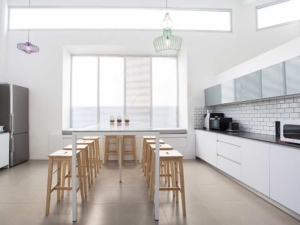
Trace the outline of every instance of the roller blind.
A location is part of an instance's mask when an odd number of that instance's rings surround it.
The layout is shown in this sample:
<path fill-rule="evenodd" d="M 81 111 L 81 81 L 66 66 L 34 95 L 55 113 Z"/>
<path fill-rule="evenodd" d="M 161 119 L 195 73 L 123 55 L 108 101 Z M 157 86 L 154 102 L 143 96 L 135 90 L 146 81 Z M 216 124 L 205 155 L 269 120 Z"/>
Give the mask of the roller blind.
<path fill-rule="evenodd" d="M 132 121 L 138 121 L 150 125 L 151 121 L 151 68 L 150 57 L 126 57 L 126 70 L 125 68 L 126 73 L 125 80 L 126 91 L 125 98 L 125 114 L 129 116 Z"/>

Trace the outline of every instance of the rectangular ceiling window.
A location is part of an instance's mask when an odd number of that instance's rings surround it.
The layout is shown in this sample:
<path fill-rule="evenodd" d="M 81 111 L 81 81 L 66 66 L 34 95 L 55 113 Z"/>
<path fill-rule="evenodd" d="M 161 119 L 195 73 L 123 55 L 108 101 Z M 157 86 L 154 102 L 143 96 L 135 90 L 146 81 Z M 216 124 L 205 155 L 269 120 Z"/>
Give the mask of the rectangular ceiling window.
<path fill-rule="evenodd" d="M 39 8 L 41 7 L 31 8 L 30 13 L 28 8 L 12 7 L 11 6 L 9 16 L 9 27 L 11 30 L 18 29 L 98 29 L 131 29 L 146 30 L 161 29 L 161 23 L 164 18 L 165 9 L 111 8 Z M 177 10 L 173 9 L 169 10 L 170 16 L 174 23 L 173 30 L 185 30 L 218 31 L 229 32 L 232 30 L 231 25 L 231 10 Z"/>
<path fill-rule="evenodd" d="M 300 20 L 300 15 L 299 11 L 300 7 L 300 0 L 288 0 L 286 1 L 270 4 L 263 6 L 257 7 L 257 27 L 258 29 L 262 29 L 279 25 L 284 24 L 295 21 Z"/>

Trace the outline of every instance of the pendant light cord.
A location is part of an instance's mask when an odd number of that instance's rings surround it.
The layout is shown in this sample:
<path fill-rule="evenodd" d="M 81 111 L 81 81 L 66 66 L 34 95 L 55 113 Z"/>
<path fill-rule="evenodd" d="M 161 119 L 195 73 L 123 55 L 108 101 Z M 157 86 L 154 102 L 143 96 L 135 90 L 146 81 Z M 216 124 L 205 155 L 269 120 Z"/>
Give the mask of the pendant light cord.
<path fill-rule="evenodd" d="M 166 1 L 166 12 L 168 10 L 167 1 L 167 0 Z"/>
<path fill-rule="evenodd" d="M 29 33 L 30 19 L 30 14 L 31 4 L 31 0 L 29 0 L 29 3 L 28 10 L 29 8 L 28 13 L 28 43 L 29 41 Z"/>

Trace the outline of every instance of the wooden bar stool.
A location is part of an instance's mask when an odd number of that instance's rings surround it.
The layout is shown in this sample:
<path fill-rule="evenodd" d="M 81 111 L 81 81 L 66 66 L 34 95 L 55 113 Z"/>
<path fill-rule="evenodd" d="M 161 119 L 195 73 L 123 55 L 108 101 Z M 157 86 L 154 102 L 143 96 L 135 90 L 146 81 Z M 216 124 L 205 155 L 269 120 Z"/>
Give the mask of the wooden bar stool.
<path fill-rule="evenodd" d="M 90 170 L 88 156 L 88 145 L 77 145 L 76 148 L 76 150 L 80 150 L 82 152 L 82 156 L 83 180 L 83 185 L 84 189 L 85 197 L 87 197 L 87 181 L 89 189 L 91 187 Z M 72 149 L 72 145 L 69 145 L 65 147 L 62 149 L 65 150 L 71 151 Z M 70 186 L 70 177 L 68 177 L 68 186 Z M 69 171 L 71 171 L 71 166 L 69 163 L 68 166 Z M 61 197 L 64 197 L 64 191 L 62 191 Z M 64 180 L 63 182 L 63 187 L 64 185 Z M 65 168 L 64 169 L 65 171 Z"/>
<path fill-rule="evenodd" d="M 148 163 L 149 163 L 148 178 L 148 182 L 147 180 L 148 186 L 152 187 L 151 186 L 151 181 L 150 177 L 153 170 L 153 166 L 151 160 L 152 162 L 152 156 L 155 149 L 156 151 L 156 145 L 154 144 L 150 144 L 149 146 L 150 148 L 149 153 L 150 151 L 149 159 L 150 159 Z M 165 163 L 161 162 L 160 167 L 160 174 L 166 174 L 166 171 L 170 171 L 170 169 L 168 164 L 166 161 Z M 167 144 L 160 144 L 159 147 L 159 149 L 163 151 L 166 150 L 173 150 L 173 147 L 171 145 Z M 167 183 L 168 181 L 168 186 L 170 186 L 170 178 L 169 176 L 165 176 Z"/>
<path fill-rule="evenodd" d="M 119 160 L 119 137 L 117 136 L 112 136 L 106 135 L 105 137 L 105 141 L 104 158 L 104 165 L 107 162 L 108 158 L 110 155 L 114 155 L 117 156 L 118 163 L 120 163 Z M 117 142 L 112 144 L 116 144 L 116 149 L 111 150 L 110 147 L 110 145 L 113 143 L 110 143 L 110 140 L 114 140 Z"/>
<path fill-rule="evenodd" d="M 95 148 L 94 147 L 95 145 L 93 140 L 78 140 L 77 143 L 77 145 L 88 145 L 89 149 L 89 154 L 88 152 L 89 158 L 89 162 L 91 177 L 91 183 L 93 183 L 93 176 L 97 177 L 97 165 L 96 161 L 97 161 Z"/>
<path fill-rule="evenodd" d="M 123 135 L 122 138 L 122 163 L 123 165 L 125 155 L 133 155 L 135 163 L 137 163 L 136 152 L 136 141 L 135 137 L 137 136 L 134 135 Z M 132 141 L 132 145 L 131 149 L 127 149 L 125 148 L 126 140 L 130 140 Z"/>
<path fill-rule="evenodd" d="M 60 191 L 63 190 L 72 190 L 72 187 L 63 187 L 62 184 L 62 180 L 65 180 L 66 175 L 66 171 L 65 170 L 61 171 L 62 169 L 67 167 L 63 166 L 68 162 L 70 166 L 72 163 L 72 151 L 60 150 L 57 151 L 49 155 L 48 170 L 47 192 L 46 197 L 46 215 L 50 214 L 49 213 L 50 203 L 51 198 L 51 194 L 55 189 L 57 192 L 57 201 L 59 202 L 61 197 L 60 195 Z M 78 173 L 79 185 L 77 188 L 77 193 L 80 189 L 81 199 L 83 203 L 84 200 L 84 195 L 82 185 L 82 177 L 81 156 L 81 151 L 76 151 L 76 156 L 78 168 Z M 52 188 L 52 183 L 53 167 L 54 161 L 57 161 L 57 170 L 53 172 L 57 172 L 57 182 Z M 70 176 L 72 176 L 71 173 Z M 75 173 L 76 175 L 76 170 Z"/>
<path fill-rule="evenodd" d="M 155 144 L 156 142 L 156 140 L 146 140 L 145 143 L 146 143 L 145 150 L 146 148 L 145 157 L 144 174 L 145 177 L 146 175 L 146 181 L 148 184 L 148 179 L 147 172 L 149 171 L 150 167 L 150 144 Z M 164 144 L 166 143 L 162 140 L 159 140 L 159 144 Z"/>
<path fill-rule="evenodd" d="M 172 179 L 172 187 L 160 187 L 159 190 L 162 191 L 175 191 L 176 201 L 177 203 L 178 201 L 178 191 L 182 192 L 181 193 L 183 216 L 186 216 L 186 212 L 185 193 L 184 174 L 183 165 L 183 155 L 176 150 L 173 150 L 169 151 L 161 151 L 159 152 L 161 161 L 170 163 L 172 172 L 172 177 L 175 179 Z M 152 162 L 153 172 L 151 175 L 151 180 L 152 178 L 150 190 L 151 200 L 154 201 L 155 185 L 155 160 L 156 150 L 152 155 Z M 178 177 L 178 173 L 180 177 L 180 184 L 179 186 Z"/>
<path fill-rule="evenodd" d="M 142 168 L 144 173 L 145 163 L 146 163 L 145 161 L 146 155 L 145 157 L 146 153 L 146 140 L 155 140 L 155 136 L 142 136 L 143 140 L 142 149 Z"/>
<path fill-rule="evenodd" d="M 94 146 L 96 150 L 97 166 L 97 172 L 99 173 L 101 166 L 100 148 L 100 145 L 99 136 L 87 136 L 82 139 L 83 140 L 93 140 L 95 145 L 96 146 Z"/>

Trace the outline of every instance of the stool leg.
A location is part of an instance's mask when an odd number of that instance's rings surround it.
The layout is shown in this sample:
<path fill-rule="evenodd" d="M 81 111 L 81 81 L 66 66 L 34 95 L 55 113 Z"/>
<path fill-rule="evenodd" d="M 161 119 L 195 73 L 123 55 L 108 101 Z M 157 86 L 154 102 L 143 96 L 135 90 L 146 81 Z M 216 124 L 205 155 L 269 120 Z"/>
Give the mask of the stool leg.
<path fill-rule="evenodd" d="M 96 141 L 97 146 L 98 158 L 99 163 L 98 161 L 99 165 L 99 171 L 100 173 L 101 163 L 101 155 L 100 148 L 100 144 L 99 137 Z"/>
<path fill-rule="evenodd" d="M 82 178 L 82 174 L 81 159 L 80 154 L 77 155 L 78 170 L 79 186 L 81 197 L 82 202 L 84 202 L 84 195 L 83 191 Z M 74 174 L 76 174 L 75 172 Z"/>
<path fill-rule="evenodd" d="M 99 173 L 99 166 L 98 155 L 98 151 L 97 147 L 96 140 L 94 140 L 94 144 L 95 154 L 95 161 L 96 165 L 97 173 Z"/>
<path fill-rule="evenodd" d="M 126 139 L 123 135 L 122 140 L 122 166 L 124 164 L 125 150 L 125 139 Z"/>
<path fill-rule="evenodd" d="M 170 162 L 171 170 L 172 183 L 172 187 L 176 187 L 175 180 L 175 171 L 174 162 Z M 176 192 L 174 189 L 173 191 L 173 195 L 174 197 Z"/>
<path fill-rule="evenodd" d="M 61 187 L 65 187 L 66 172 L 66 162 L 67 162 L 66 160 L 62 160 L 62 176 Z M 61 192 L 61 198 L 65 197 L 64 196 L 64 189 L 62 189 Z"/>
<path fill-rule="evenodd" d="M 181 194 L 182 204 L 183 216 L 186 216 L 186 210 L 185 195 L 184 179 L 184 176 L 183 165 L 182 158 L 180 158 L 179 161 L 179 166 L 180 180 L 181 190 L 180 188 Z"/>
<path fill-rule="evenodd" d="M 144 173 L 145 159 L 145 139 L 143 139 L 142 150 L 142 169 Z M 141 137 L 142 139 L 142 136 Z"/>
<path fill-rule="evenodd" d="M 71 165 L 72 167 L 71 161 L 68 161 L 68 187 L 72 186 L 71 185 L 71 181 L 70 183 L 71 179 L 70 181 L 71 177 Z"/>
<path fill-rule="evenodd" d="M 151 201 L 154 201 L 155 185 L 155 155 L 153 152 L 152 156 L 151 165 L 151 176 L 150 189 L 150 193 Z"/>
<path fill-rule="evenodd" d="M 50 214 L 49 213 L 50 204 L 51 196 L 52 179 L 53 162 L 52 158 L 50 156 L 48 163 L 48 175 L 47 186 L 46 203 L 46 215 Z"/>
<path fill-rule="evenodd" d="M 85 167 L 87 168 L 85 168 L 87 172 L 88 186 L 90 189 L 91 185 L 90 173 L 89 158 L 89 151 L 88 149 L 85 153 Z"/>
<path fill-rule="evenodd" d="M 177 162 L 174 162 L 174 169 L 175 183 L 175 187 L 179 187 L 178 182 L 178 166 Z M 177 201 L 178 203 L 178 190 L 175 190 L 176 203 Z"/>
<path fill-rule="evenodd" d="M 87 181 L 86 166 L 86 151 L 82 151 L 82 163 L 83 179 L 83 184 L 85 197 L 87 197 Z"/>
<path fill-rule="evenodd" d="M 168 187 L 170 187 L 170 175 L 169 177 L 170 171 L 170 163 L 168 162 L 167 161 L 165 167 L 166 165 L 166 170 L 168 177 L 167 175 L 167 179 Z"/>
<path fill-rule="evenodd" d="M 60 187 L 61 187 L 61 160 L 58 160 L 57 163 L 57 186 Z M 61 201 L 60 200 L 60 191 L 61 190 L 57 189 L 57 202 Z"/>
<path fill-rule="evenodd" d="M 104 157 L 103 164 L 105 164 L 107 160 L 107 156 L 108 146 L 108 138 L 107 137 L 103 137 L 105 138 L 104 151 Z"/>
<path fill-rule="evenodd" d="M 149 146 L 145 147 L 147 148 L 146 150 L 147 160 L 147 164 L 146 168 L 147 166 L 145 173 L 146 171 L 146 183 L 150 184 L 149 183 L 149 179 L 150 165 L 151 160 L 150 159 L 151 154 L 150 152 L 151 150 Z"/>
<path fill-rule="evenodd" d="M 136 150 L 136 139 L 134 135 L 133 140 L 133 152 L 135 163 L 136 165 L 137 163 Z"/>
<path fill-rule="evenodd" d="M 91 184 L 93 184 L 93 169 L 92 160 L 93 156 L 92 149 L 91 150 L 90 146 L 88 146 L 89 156 L 89 162 L 90 174 Z"/>
<path fill-rule="evenodd" d="M 94 171 L 94 176 L 97 177 L 97 167 L 96 158 L 96 154 L 94 146 L 94 145 L 95 144 L 91 145 L 92 153 L 93 154 L 92 159 L 92 163 Z"/>

